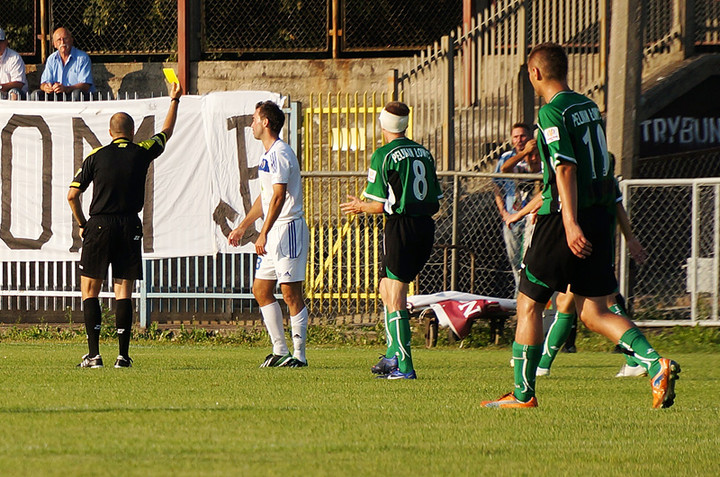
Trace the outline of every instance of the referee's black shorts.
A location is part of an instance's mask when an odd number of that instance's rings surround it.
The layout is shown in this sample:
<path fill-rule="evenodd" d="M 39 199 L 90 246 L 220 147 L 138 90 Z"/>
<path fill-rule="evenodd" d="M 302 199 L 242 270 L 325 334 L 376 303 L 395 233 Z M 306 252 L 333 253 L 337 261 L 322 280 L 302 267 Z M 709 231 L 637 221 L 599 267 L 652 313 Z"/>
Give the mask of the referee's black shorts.
<path fill-rule="evenodd" d="M 141 249 L 142 239 L 142 226 L 139 217 L 132 215 L 128 216 L 110 215 L 96 215 L 89 218 L 83 233 L 83 243 L 80 262 L 81 275 L 92 278 L 103 279 L 107 276 L 108 265 L 112 264 L 113 279 L 137 280 L 143 278 Z"/>
<path fill-rule="evenodd" d="M 384 233 L 382 266 L 380 272 L 380 278 L 388 277 L 388 272 L 398 278 L 401 282 L 408 283 L 412 282 L 430 257 L 434 241 L 435 224 L 431 216 L 419 216 L 389 215 L 386 220 Z"/>
<path fill-rule="evenodd" d="M 606 296 L 614 292 L 617 286 L 614 270 L 614 245 L 613 234 L 614 215 L 605 207 L 598 206 L 578 211 L 578 222 L 585 236 L 592 245 L 591 255 L 583 259 L 574 255 L 568 246 L 561 214 L 539 215 L 537 221 L 530 246 L 526 253 L 519 287 L 519 291 L 536 301 L 544 303 L 550 299 L 554 291 L 564 292 L 569 284 L 572 292 L 579 296 L 590 297 Z"/>

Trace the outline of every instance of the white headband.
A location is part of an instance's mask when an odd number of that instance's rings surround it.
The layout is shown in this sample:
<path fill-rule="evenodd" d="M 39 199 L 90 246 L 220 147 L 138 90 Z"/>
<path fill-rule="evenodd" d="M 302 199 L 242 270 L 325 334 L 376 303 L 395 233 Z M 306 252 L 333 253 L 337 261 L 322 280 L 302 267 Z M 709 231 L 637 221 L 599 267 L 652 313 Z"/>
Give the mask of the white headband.
<path fill-rule="evenodd" d="M 400 133 L 405 131 L 408 126 L 409 116 L 399 116 L 388 112 L 384 107 L 380 114 L 379 118 L 382 129 L 392 133 Z"/>

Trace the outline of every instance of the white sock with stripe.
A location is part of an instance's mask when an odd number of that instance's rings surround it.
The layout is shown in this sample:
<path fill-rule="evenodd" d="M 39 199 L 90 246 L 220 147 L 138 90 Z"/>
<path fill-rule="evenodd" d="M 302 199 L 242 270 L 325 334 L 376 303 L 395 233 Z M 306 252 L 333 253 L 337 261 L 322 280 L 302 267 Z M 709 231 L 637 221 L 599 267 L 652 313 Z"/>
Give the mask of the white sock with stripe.
<path fill-rule="evenodd" d="M 292 338 L 294 349 L 293 357 L 303 362 L 308 362 L 305 355 L 308 320 L 308 311 L 306 307 L 301 312 L 296 315 L 291 317 Z"/>
<path fill-rule="evenodd" d="M 273 354 L 280 355 L 285 355 L 289 353 L 285 338 L 283 323 L 283 319 L 281 307 L 277 301 L 276 301 L 268 305 L 260 307 L 260 309 L 263 319 L 271 340 L 273 348 Z"/>

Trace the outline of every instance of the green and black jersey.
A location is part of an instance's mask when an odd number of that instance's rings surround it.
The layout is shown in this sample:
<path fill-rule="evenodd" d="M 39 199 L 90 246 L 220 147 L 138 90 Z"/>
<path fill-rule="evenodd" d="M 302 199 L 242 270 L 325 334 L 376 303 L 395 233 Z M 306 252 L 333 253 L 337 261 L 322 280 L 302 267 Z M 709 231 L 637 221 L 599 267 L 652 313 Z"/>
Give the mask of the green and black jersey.
<path fill-rule="evenodd" d="M 85 191 L 93 183 L 93 196 L 89 211 L 90 216 L 99 215 L 129 215 L 139 213 L 143 206 L 146 175 L 151 162 L 163 152 L 167 139 L 165 134 L 161 132 L 150 139 L 137 144 L 123 138 L 117 138 L 108 145 L 96 149 L 89 154 L 76 174 L 70 186 Z"/>
<path fill-rule="evenodd" d="M 431 216 L 439 210 L 439 200 L 443 195 L 436 175 L 435 162 L 430 152 L 423 146 L 407 138 L 398 138 L 379 148 L 372 155 L 370 168 L 368 174 L 368 184 L 363 194 L 367 198 L 384 203 L 384 209 L 387 214 L 398 214 L 412 216 Z"/>
<path fill-rule="evenodd" d="M 572 91 L 562 91 L 554 96 L 551 101 L 540 109 L 538 117 L 539 134 L 538 145 L 544 165 L 543 174 L 543 203 L 538 213 L 544 215 L 559 212 L 561 208 L 556 181 L 556 167 L 564 162 L 575 164 L 577 168 L 577 209 L 581 210 L 594 206 L 614 207 L 616 192 L 612 163 L 607 148 L 604 124 L 598 107 L 591 99 Z"/>

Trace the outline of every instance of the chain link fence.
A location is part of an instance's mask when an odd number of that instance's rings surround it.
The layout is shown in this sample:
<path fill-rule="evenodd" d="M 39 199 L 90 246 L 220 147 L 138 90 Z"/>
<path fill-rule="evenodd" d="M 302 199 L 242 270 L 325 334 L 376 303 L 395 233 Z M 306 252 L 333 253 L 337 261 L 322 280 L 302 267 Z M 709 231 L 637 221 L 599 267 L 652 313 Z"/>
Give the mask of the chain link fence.
<path fill-rule="evenodd" d="M 669 320 L 679 322 L 695 319 L 706 320 L 711 319 L 718 320 L 718 275 L 720 247 L 720 181 L 708 179 L 686 180 L 641 180 L 628 181 L 623 185 L 625 204 L 632 222 L 634 233 L 648 252 L 648 260 L 641 267 L 627 261 L 625 267 L 621 267 L 621 291 L 625 294 L 636 321 Z"/>
<path fill-rule="evenodd" d="M 701 151 L 695 151 L 679 154 L 660 156 L 656 157 L 642 158 L 638 160 L 637 174 L 637 178 L 690 178 L 713 177 L 720 177 L 720 148 L 715 148 Z"/>
<path fill-rule="evenodd" d="M 203 51 L 212 53 L 235 52 L 315 52 L 328 50 L 328 0 L 267 0 L 263 2 L 250 2 L 239 0 L 202 0 L 202 24 Z"/>
<path fill-rule="evenodd" d="M 343 51 L 399 50 L 421 49 L 435 42 L 462 23 L 462 0 L 379 0 L 371 2 L 364 0 L 344 0 L 342 4 Z"/>
<path fill-rule="evenodd" d="M 716 46 L 720 45 L 720 3 L 716 0 L 695 0 L 694 4 L 695 12 L 695 43 L 697 47 Z"/>
<path fill-rule="evenodd" d="M 16 51 L 22 55 L 35 55 L 37 42 L 35 40 L 38 33 L 37 29 L 38 21 L 38 8 L 37 1 L 17 0 L 3 0 L 3 5 L 0 9 L 0 28 L 4 29 L 7 38 L 9 42 L 9 47 Z"/>
<path fill-rule="evenodd" d="M 51 0 L 51 32 L 60 27 L 68 28 L 74 37 L 75 46 L 91 54 L 171 54 L 177 50 L 177 0 Z"/>

